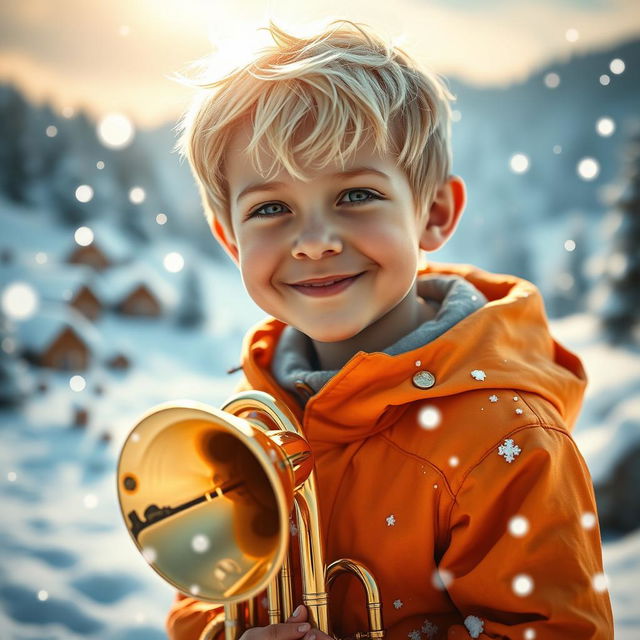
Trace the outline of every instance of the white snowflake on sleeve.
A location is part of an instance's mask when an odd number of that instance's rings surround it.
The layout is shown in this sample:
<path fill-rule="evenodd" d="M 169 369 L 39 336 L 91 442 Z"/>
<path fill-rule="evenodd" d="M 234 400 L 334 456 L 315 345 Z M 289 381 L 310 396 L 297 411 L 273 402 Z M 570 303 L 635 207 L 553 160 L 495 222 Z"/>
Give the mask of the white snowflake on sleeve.
<path fill-rule="evenodd" d="M 410 640 L 421 640 L 421 635 L 419 630 L 415 629 L 410 632 L 407 636 Z"/>
<path fill-rule="evenodd" d="M 473 615 L 469 615 L 464 619 L 464 624 L 468 631 L 471 638 L 478 638 L 483 631 L 484 625 L 483 621 L 479 618 Z"/>
<path fill-rule="evenodd" d="M 515 445 L 513 439 L 506 439 L 503 444 L 498 447 L 498 451 L 499 455 L 503 456 L 508 463 L 510 463 L 522 452 L 519 446 Z"/>
<path fill-rule="evenodd" d="M 470 374 L 473 378 L 480 381 L 484 381 L 486 377 L 486 373 L 482 370 L 477 369 L 472 371 L 471 370 Z"/>
<path fill-rule="evenodd" d="M 393 514 L 390 514 L 386 519 L 387 526 L 394 526 L 396 522 L 395 517 Z"/>
<path fill-rule="evenodd" d="M 402 600 L 398 599 L 396 599 L 393 603 L 394 608 L 396 609 L 400 609 L 403 605 L 404 604 Z"/>
<path fill-rule="evenodd" d="M 429 639 L 434 638 L 438 631 L 438 627 L 428 619 L 425 619 L 422 625 L 421 630 Z"/>
<path fill-rule="evenodd" d="M 494 394 L 492 394 L 489 398 L 490 402 L 494 403 L 498 401 L 498 396 Z"/>

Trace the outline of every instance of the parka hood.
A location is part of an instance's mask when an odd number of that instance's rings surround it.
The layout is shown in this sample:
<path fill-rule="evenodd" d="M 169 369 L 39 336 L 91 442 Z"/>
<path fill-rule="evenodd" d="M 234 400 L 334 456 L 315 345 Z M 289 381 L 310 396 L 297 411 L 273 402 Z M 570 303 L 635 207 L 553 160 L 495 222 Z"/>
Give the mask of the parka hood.
<path fill-rule="evenodd" d="M 468 264 L 432 262 L 418 272 L 418 293 L 427 299 L 425 292 L 441 307 L 436 317 L 421 325 L 421 331 L 427 331 L 428 341 L 418 347 L 396 353 L 403 341 L 396 343 L 390 353 L 358 351 L 338 372 L 325 372 L 326 382 L 317 388 L 309 388 L 310 396 L 303 406 L 293 392 L 284 388 L 282 376 L 274 375 L 272 367 L 286 324 L 270 316 L 247 331 L 242 348 L 242 367 L 249 387 L 264 389 L 285 401 L 302 422 L 304 415 L 322 415 L 322 420 L 305 420 L 308 426 L 307 437 L 318 442 L 334 443 L 355 441 L 377 433 L 393 421 L 398 409 L 411 402 L 475 391 L 504 389 L 535 393 L 549 401 L 561 416 L 567 429 L 572 430 L 578 415 L 587 382 L 586 373 L 578 356 L 556 341 L 550 333 L 541 294 L 534 284 L 518 276 L 489 272 Z M 435 377 L 435 383 L 429 388 L 418 387 L 413 377 L 420 371 L 427 371 Z M 457 287 L 430 286 L 436 281 L 450 283 L 460 279 L 465 280 Z M 440 329 L 430 335 L 428 325 L 439 323 Z M 450 326 L 442 326 L 443 317 L 454 318 Z M 470 298 L 469 306 L 465 307 L 464 296 Z M 452 304 L 463 310 L 452 312 Z"/>

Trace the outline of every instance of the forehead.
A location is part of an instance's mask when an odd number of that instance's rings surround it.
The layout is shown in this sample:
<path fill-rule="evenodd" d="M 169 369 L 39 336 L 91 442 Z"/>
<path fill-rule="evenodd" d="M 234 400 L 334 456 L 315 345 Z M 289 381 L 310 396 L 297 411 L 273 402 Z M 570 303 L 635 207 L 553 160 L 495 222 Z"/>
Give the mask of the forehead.
<path fill-rule="evenodd" d="M 232 204 L 236 201 L 237 196 L 248 186 L 259 184 L 265 181 L 265 176 L 259 173 L 258 168 L 254 166 L 251 156 L 246 150 L 251 138 L 252 131 L 250 123 L 245 123 L 234 132 L 226 149 L 223 166 L 229 187 Z M 374 150 L 374 145 L 371 140 L 367 140 L 346 160 L 344 168 L 336 159 L 320 169 L 308 168 L 298 155 L 296 159 L 303 169 L 304 174 L 311 180 L 315 181 L 331 177 L 335 173 L 355 167 L 370 167 L 386 173 L 392 177 L 397 175 L 400 171 L 397 167 L 393 156 L 389 154 L 381 154 Z M 258 151 L 261 166 L 264 172 L 269 171 L 275 157 L 269 150 L 263 140 Z M 297 181 L 281 166 L 271 179 L 275 181 L 291 183 Z M 294 147 L 303 139 L 307 131 L 303 130 L 295 141 Z"/>

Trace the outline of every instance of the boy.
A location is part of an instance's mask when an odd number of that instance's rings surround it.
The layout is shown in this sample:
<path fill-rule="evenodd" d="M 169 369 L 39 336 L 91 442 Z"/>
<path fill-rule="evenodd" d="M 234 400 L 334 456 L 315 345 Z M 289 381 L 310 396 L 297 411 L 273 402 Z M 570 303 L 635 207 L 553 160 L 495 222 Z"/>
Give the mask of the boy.
<path fill-rule="evenodd" d="M 463 180 L 450 174 L 450 92 L 436 75 L 418 70 L 405 53 L 384 43 L 363 26 L 346 20 L 311 39 L 297 38 L 270 24 L 276 47 L 225 79 L 203 86 L 202 100 L 183 118 L 182 152 L 189 158 L 214 235 L 240 269 L 248 294 L 270 316 L 247 332 L 242 348 L 243 379 L 237 390 L 262 389 L 286 403 L 297 416 L 314 451 L 327 562 L 350 556 L 368 565 L 380 587 L 387 638 L 391 640 L 449 638 L 612 639 L 612 614 L 603 571 L 595 501 L 588 470 L 569 433 L 579 412 L 587 378 L 579 359 L 550 336 L 540 293 L 533 284 L 516 276 L 490 273 L 466 264 L 420 264 L 420 251 L 436 251 L 451 237 L 462 215 L 466 199 Z M 343 577 L 330 590 L 330 617 L 335 635 L 343 639 L 367 628 L 360 584 Z M 171 639 L 194 639 L 222 610 L 179 594 L 166 622 Z M 296 615 L 280 625 L 261 625 L 245 632 L 245 639 L 327 640 L 323 633 L 304 624 L 308 612 L 300 606 Z"/>

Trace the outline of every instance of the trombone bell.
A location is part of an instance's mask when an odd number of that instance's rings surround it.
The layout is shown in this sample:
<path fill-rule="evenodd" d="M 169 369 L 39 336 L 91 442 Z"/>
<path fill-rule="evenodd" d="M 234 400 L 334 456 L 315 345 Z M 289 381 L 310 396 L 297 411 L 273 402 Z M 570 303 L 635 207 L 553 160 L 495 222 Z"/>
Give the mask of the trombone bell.
<path fill-rule="evenodd" d="M 224 604 L 242 601 L 255 596 L 267 587 L 284 561 L 289 538 L 289 515 L 292 510 L 295 490 L 305 482 L 313 467 L 312 453 L 303 437 L 289 430 L 267 432 L 250 421 L 201 403 L 182 401 L 180 405 L 168 403 L 155 407 L 142 418 L 130 433 L 121 451 L 118 466 L 118 494 L 122 515 L 132 539 L 151 567 L 164 579 L 180 591 L 206 601 Z"/>

